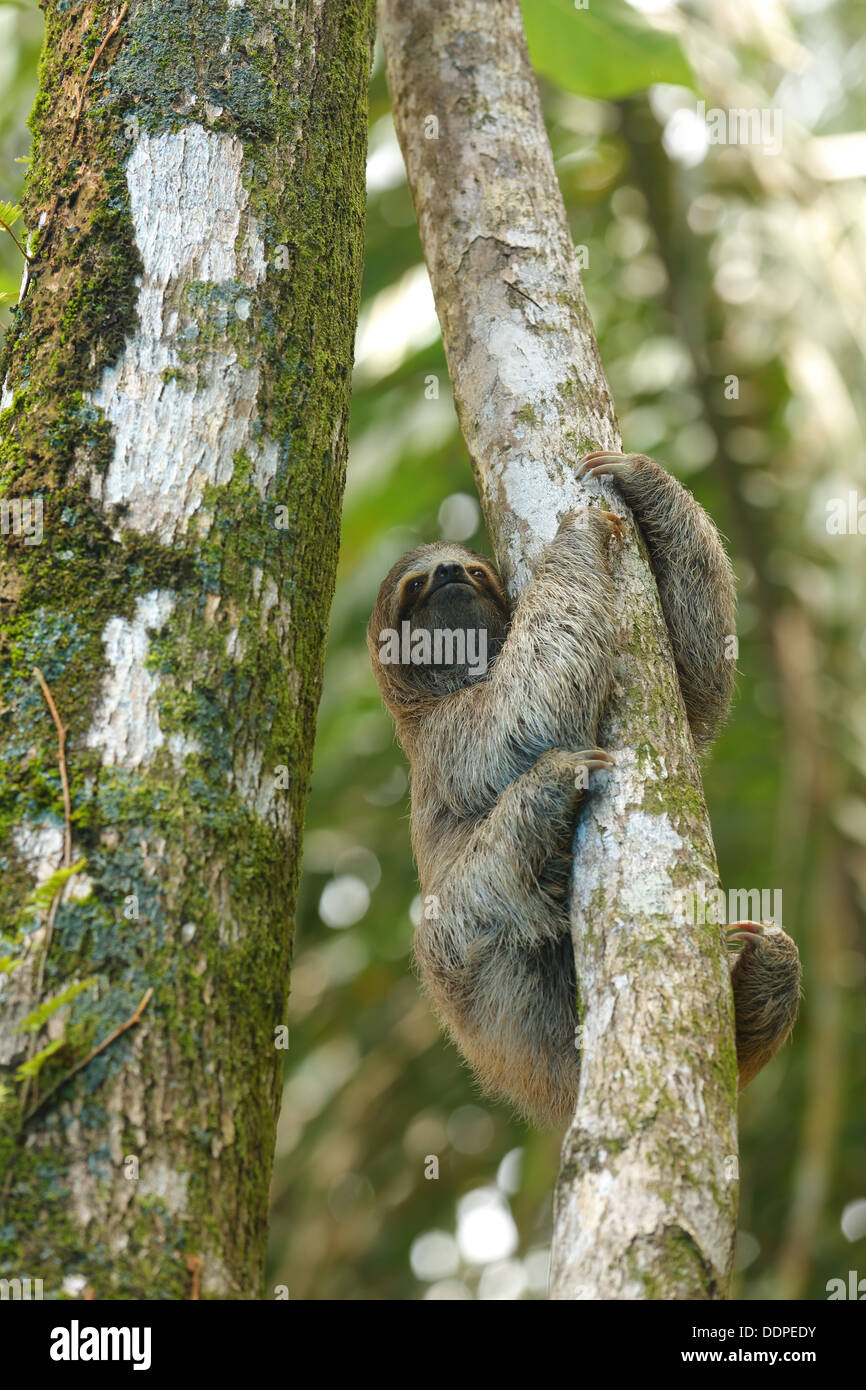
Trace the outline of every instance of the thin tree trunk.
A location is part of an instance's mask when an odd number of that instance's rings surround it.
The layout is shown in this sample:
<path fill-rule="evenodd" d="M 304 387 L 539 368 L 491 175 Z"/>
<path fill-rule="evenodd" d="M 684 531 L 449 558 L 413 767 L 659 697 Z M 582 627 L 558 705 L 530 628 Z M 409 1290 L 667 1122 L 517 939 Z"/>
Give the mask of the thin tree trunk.
<path fill-rule="evenodd" d="M 581 1015 L 582 1075 L 576 1115 L 565 1140 L 555 1207 L 552 1298 L 713 1298 L 727 1293 L 736 1211 L 736 1078 L 732 997 L 719 928 L 677 926 L 671 911 L 677 890 L 717 887 L 717 868 L 697 766 L 652 574 L 633 530 L 616 572 L 621 650 L 613 699 L 598 738 L 618 761 L 610 786 L 591 795 L 578 830 L 572 913 Z M 574 477 L 574 465 L 585 451 L 620 447 L 613 406 L 595 343 L 525 44 L 518 0 L 498 5 L 494 24 L 485 0 L 446 0 L 432 8 L 418 0 L 380 0 L 380 19 L 394 110 L 437 306 L 459 418 L 474 466 L 490 534 L 511 595 L 518 593 L 561 515 L 591 498 Z M 605 505 L 626 515 L 622 499 L 605 490 Z"/>
<path fill-rule="evenodd" d="M 42 1278 L 45 1297 L 92 1292 L 98 1299 L 260 1296 L 298 869 L 345 469 L 350 372 L 362 266 L 367 95 L 373 18 L 370 0 L 301 0 L 267 7 L 150 0 L 65 6 L 50 0 L 25 217 L 34 237 L 24 294 L 5 347 L 0 428 L 3 494 L 16 502 L 0 575 L 2 848 L 0 887 L 0 1076 L 0 1265 L 7 1276 Z"/>

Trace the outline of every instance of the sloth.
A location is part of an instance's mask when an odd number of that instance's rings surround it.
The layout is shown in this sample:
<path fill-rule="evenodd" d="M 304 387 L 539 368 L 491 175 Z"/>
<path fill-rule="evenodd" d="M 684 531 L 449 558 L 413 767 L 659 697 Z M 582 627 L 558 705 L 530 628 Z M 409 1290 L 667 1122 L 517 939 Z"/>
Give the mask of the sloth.
<path fill-rule="evenodd" d="M 512 611 L 492 561 L 460 545 L 441 543 L 417 548 L 396 563 L 382 583 L 366 633 L 374 672 L 411 767 L 411 834 L 424 905 L 414 944 L 418 973 L 435 1010 L 487 1092 L 508 1098 L 525 1119 L 559 1127 L 573 1115 L 579 1080 L 577 989 L 567 899 L 575 828 L 590 772 L 612 766 L 610 754 L 596 746 L 599 722 L 610 694 L 616 649 L 609 541 L 624 532 L 618 515 L 588 506 L 564 517 Z M 727 643 L 735 630 L 732 572 L 718 533 L 696 500 L 656 462 L 640 454 L 590 453 L 578 466 L 582 477 L 611 476 L 631 509 L 649 551 L 694 743 L 700 752 L 708 747 L 727 713 L 735 677 Z M 800 961 L 794 941 L 776 924 L 738 923 L 729 928 L 740 1089 L 774 1056 L 794 1026 L 800 991 Z"/>

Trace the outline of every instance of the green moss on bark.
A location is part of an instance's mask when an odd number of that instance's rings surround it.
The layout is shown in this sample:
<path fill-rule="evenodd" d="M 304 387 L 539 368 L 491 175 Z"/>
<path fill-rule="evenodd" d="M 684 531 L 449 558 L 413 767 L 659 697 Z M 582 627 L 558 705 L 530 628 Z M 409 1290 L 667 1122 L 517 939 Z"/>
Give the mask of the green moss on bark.
<path fill-rule="evenodd" d="M 155 991 L 143 1019 L 95 1057 L 22 1127 L 13 1107 L 0 1117 L 0 1268 L 38 1273 L 48 1297 L 60 1297 L 64 1275 L 82 1274 L 99 1298 L 188 1296 L 187 1254 L 201 1256 L 203 1294 L 250 1297 L 260 1294 L 267 1197 L 281 1079 L 273 1029 L 284 1020 L 300 847 L 344 482 L 348 396 L 363 247 L 366 99 L 373 5 L 271 7 L 137 0 L 88 81 L 74 141 L 73 114 L 88 66 L 117 12 L 114 4 L 49 2 L 26 212 L 29 227 L 43 223 L 30 286 L 7 337 L 0 366 L 14 394 L 0 421 L 0 475 L 4 495 L 43 498 L 45 539 L 38 547 L 12 536 L 0 574 L 0 953 L 33 960 L 35 915 L 20 910 L 33 878 L 17 828 L 64 825 L 55 729 L 32 669 L 41 667 L 65 724 L 75 854 L 85 856 L 89 893 L 61 902 L 45 967 L 43 998 L 86 976 L 98 981 L 68 1008 L 65 1045 L 42 1068 L 42 1094 L 131 1015 L 149 986 Z M 209 519 L 169 546 L 127 527 L 122 507 L 109 513 L 92 496 L 90 479 L 104 474 L 114 454 L 112 428 L 91 397 L 137 327 L 138 258 L 123 167 L 136 139 L 179 128 L 191 120 L 242 141 L 244 179 L 270 268 L 245 320 L 230 311 L 241 286 L 193 282 L 182 288 L 199 333 L 165 387 L 195 391 L 197 363 L 215 343 L 260 366 L 259 428 L 277 447 L 278 471 L 263 499 L 252 484 L 249 458 L 238 452 L 231 482 L 207 490 L 202 506 Z M 172 616 L 151 638 L 147 666 L 156 681 L 162 747 L 141 767 L 107 766 L 87 740 L 106 668 L 103 635 L 110 618 L 131 619 L 143 594 L 170 591 Z M 283 766 L 289 784 L 254 806 L 252 788 Z M 12 1088 L 24 1041 L 0 1075 Z"/>

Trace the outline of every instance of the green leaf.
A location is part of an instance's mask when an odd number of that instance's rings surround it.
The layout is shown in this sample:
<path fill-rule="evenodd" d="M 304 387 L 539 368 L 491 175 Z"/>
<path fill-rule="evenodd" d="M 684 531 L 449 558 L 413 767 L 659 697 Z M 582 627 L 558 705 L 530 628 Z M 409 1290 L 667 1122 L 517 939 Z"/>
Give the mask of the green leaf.
<path fill-rule="evenodd" d="M 47 910 L 50 906 L 58 892 L 70 877 L 82 871 L 86 866 L 86 859 L 82 858 L 73 865 L 60 868 L 28 895 L 27 905 L 42 910 Z"/>
<path fill-rule="evenodd" d="M 94 976 L 83 981 L 74 983 L 60 994 L 42 1003 L 19 1024 L 16 1031 L 36 1033 L 44 1026 L 45 1022 L 61 1008 L 69 1003 L 85 990 L 94 986 L 97 982 Z"/>
<path fill-rule="evenodd" d="M 7 229 L 11 228 L 22 215 L 22 208 L 16 204 L 4 202 L 0 202 L 0 221 L 6 225 Z"/>
<path fill-rule="evenodd" d="M 0 958 L 0 974 L 10 974 L 24 962 L 24 957 L 4 956 Z"/>
<path fill-rule="evenodd" d="M 562 88 L 589 97 L 614 99 L 628 96 L 658 82 L 695 87 L 695 77 L 675 37 L 651 27 L 621 0 L 590 0 L 590 8 L 578 10 L 570 0 L 523 0 L 524 21 L 531 58 L 536 71 Z"/>
<path fill-rule="evenodd" d="M 16 1079 L 22 1081 L 37 1075 L 48 1058 L 64 1045 L 64 1038 L 54 1040 L 18 1067 L 16 1073 Z"/>

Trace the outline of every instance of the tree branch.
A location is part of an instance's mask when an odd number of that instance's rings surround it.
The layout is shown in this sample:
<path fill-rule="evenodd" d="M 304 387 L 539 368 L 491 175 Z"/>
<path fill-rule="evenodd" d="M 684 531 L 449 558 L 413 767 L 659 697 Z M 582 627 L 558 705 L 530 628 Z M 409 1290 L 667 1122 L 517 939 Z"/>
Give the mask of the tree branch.
<path fill-rule="evenodd" d="M 70 1080 L 121 1035 L 140 1022 L 143 1014 L 154 992 L 153 988 L 149 986 L 132 1015 L 117 1027 L 101 1042 L 54 1083 L 24 1116 L 23 1123 L 27 1123 L 35 1114 L 42 1110 L 49 1100 Z"/>
<path fill-rule="evenodd" d="M 717 1298 L 727 1292 L 736 1212 L 736 1113 L 732 999 L 720 930 L 709 926 L 675 927 L 671 914 L 675 891 L 717 884 L 717 870 L 699 774 L 651 569 L 633 526 L 615 571 L 621 646 L 614 695 L 599 736 L 618 763 L 608 786 L 595 790 L 578 826 L 572 917 L 581 1011 L 582 1075 L 576 1114 L 565 1141 L 555 1208 L 552 1298 Z M 525 43 L 518 0 L 504 0 L 492 25 L 485 0 L 380 0 L 380 22 L 394 112 L 432 282 L 460 423 L 474 467 L 488 527 L 511 597 L 520 590 L 563 513 L 591 500 L 626 515 L 623 501 L 604 485 L 580 486 L 573 467 L 592 448 L 619 449 L 613 404 L 595 343 Z"/>

